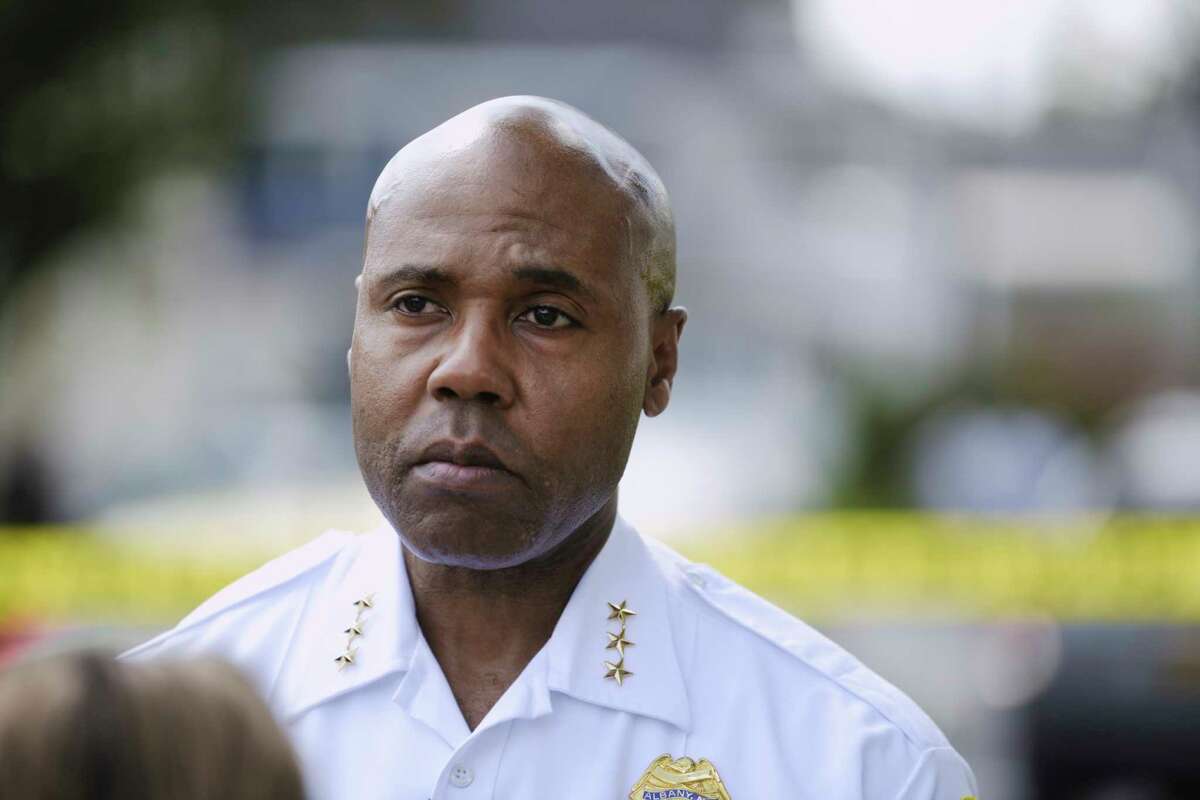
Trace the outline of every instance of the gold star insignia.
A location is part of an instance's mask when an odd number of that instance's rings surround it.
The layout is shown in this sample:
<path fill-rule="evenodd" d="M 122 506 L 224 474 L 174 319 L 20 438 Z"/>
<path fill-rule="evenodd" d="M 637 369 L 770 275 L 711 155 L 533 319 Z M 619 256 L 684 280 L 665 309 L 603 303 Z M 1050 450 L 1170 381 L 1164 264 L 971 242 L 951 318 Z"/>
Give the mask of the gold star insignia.
<path fill-rule="evenodd" d="M 615 649 L 622 658 L 624 654 L 624 648 L 636 644 L 630 641 L 625 638 L 625 630 L 623 627 L 618 633 L 606 632 L 609 639 L 606 649 Z"/>
<path fill-rule="evenodd" d="M 345 652 L 342 653 L 335 658 L 335 663 L 339 664 L 339 672 L 347 666 L 355 664 L 355 657 L 357 648 L 352 648 L 348 647 Z"/>
<path fill-rule="evenodd" d="M 623 680 L 634 673 L 624 668 L 623 656 L 616 663 L 605 661 L 604 665 L 607 671 L 605 675 L 606 680 L 610 678 L 615 680 L 618 686 L 623 685 Z"/>
<path fill-rule="evenodd" d="M 371 593 L 358 600 L 354 601 L 353 605 L 361 610 L 372 608 L 374 604 L 374 593 Z"/>
<path fill-rule="evenodd" d="M 628 608 L 624 599 L 618 605 L 611 602 L 606 603 L 610 609 L 609 620 L 616 619 L 624 626 L 626 618 L 637 614 L 638 613 Z"/>
<path fill-rule="evenodd" d="M 351 640 L 355 637 L 363 636 L 362 622 L 357 620 L 342 632 L 348 634 Z"/>

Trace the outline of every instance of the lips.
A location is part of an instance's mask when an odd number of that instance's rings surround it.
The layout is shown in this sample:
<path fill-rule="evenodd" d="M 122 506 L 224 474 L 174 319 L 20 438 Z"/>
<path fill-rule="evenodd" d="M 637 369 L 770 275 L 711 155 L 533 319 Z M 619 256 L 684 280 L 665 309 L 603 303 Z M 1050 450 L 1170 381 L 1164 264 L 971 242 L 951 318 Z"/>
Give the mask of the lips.
<path fill-rule="evenodd" d="M 413 469 L 413 474 L 428 486 L 458 493 L 465 492 L 493 492 L 512 487 L 512 481 L 517 477 L 492 450 L 483 444 L 470 441 L 439 441 L 425 448 Z"/>
<path fill-rule="evenodd" d="M 488 447 L 479 442 L 458 442 L 443 440 L 430 445 L 421 454 L 416 463 L 421 464 L 439 462 L 457 465 L 463 467 L 480 467 L 511 472 L 501 459 Z"/>

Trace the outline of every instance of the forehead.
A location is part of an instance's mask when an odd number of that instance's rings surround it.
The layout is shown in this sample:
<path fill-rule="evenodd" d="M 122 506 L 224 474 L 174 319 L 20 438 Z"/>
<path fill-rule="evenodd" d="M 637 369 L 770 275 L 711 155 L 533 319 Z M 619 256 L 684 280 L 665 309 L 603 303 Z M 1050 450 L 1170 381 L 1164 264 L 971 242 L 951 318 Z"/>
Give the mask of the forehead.
<path fill-rule="evenodd" d="M 399 261 L 431 263 L 449 267 L 511 266 L 531 262 L 542 262 L 581 271 L 598 283 L 622 283 L 636 272 L 630 201 L 601 167 L 582 153 L 536 141 L 489 138 L 422 163 L 402 166 L 382 193 L 368 223 L 364 272 L 392 266 Z"/>

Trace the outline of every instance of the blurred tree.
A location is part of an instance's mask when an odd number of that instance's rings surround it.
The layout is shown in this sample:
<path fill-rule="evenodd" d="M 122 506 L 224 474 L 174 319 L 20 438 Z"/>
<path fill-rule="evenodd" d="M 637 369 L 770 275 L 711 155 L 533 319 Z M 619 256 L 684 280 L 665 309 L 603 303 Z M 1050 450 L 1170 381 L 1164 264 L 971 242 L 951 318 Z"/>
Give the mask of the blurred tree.
<path fill-rule="evenodd" d="M 84 230 L 111 223 L 119 216 L 133 189 L 152 172 L 173 161 L 219 158 L 226 153 L 241 116 L 247 53 L 238 25 L 246 4 L 241 0 L 162 2 L 118 0 L 114 3 L 62 5 L 16 1 L 0 6 L 0 298 L 0 314 L 20 280 L 46 264 L 60 246 Z"/>

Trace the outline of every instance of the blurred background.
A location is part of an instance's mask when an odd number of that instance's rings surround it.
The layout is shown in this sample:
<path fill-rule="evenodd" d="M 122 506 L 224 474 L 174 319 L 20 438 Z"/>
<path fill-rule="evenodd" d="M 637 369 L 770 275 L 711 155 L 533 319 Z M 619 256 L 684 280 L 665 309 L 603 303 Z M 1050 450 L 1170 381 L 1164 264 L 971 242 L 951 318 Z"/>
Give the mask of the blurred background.
<path fill-rule="evenodd" d="M 364 530 L 380 520 L 359 480 L 350 434 L 346 366 L 366 200 L 376 175 L 398 147 L 457 112 L 499 94 L 542 94 L 572 103 L 622 134 L 657 167 L 674 199 L 679 239 L 678 299 L 690 312 L 670 413 L 642 423 L 620 496 L 628 519 L 802 615 L 919 701 L 974 766 L 984 798 L 1174 798 L 1200 795 L 1200 508 L 1200 5 L 1188 0 L 1028 0 L 1009 4 L 936 0 L 692 0 L 359 2 L 331 13 L 313 4 L 125 0 L 64 11 L 19 0 L 0 9 L 0 661 L 20 649 L 132 643 L 165 626 L 227 580 L 329 527 Z"/>

